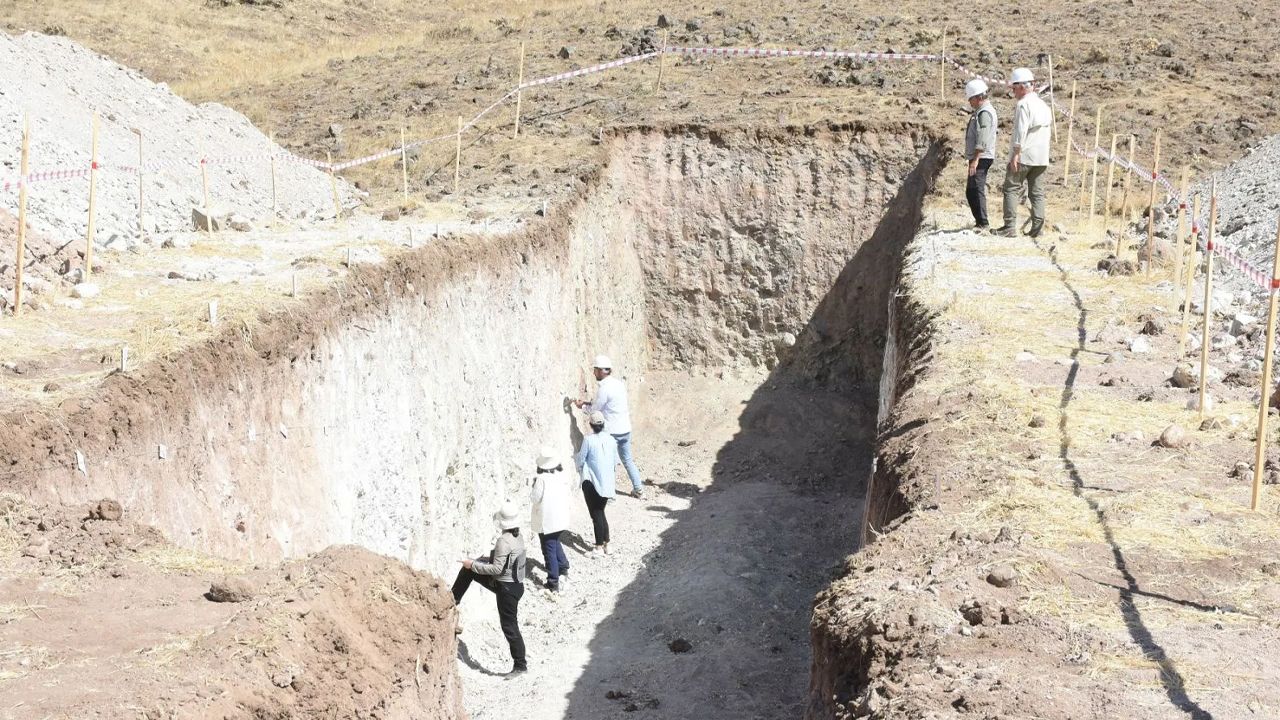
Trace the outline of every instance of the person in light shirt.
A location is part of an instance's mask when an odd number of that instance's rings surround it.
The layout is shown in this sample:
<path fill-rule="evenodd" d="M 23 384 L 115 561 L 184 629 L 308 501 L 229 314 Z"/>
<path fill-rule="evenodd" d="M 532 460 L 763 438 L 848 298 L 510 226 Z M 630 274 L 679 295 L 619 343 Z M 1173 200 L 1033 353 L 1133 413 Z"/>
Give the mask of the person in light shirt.
<path fill-rule="evenodd" d="M 621 380 L 613 376 L 611 359 L 604 355 L 598 355 L 594 361 L 593 372 L 598 384 L 595 398 L 589 402 L 579 400 L 575 402 L 577 408 L 601 412 L 605 419 L 605 429 L 616 441 L 618 455 L 626 471 L 632 486 L 632 496 L 638 499 L 643 497 L 643 484 L 641 476 L 632 456 L 631 439 L 632 430 L 626 386 Z"/>
<path fill-rule="evenodd" d="M 1045 220 L 1045 182 L 1044 175 L 1049 163 L 1051 129 L 1053 118 L 1051 109 L 1038 95 L 1033 88 L 1034 76 L 1028 68 L 1019 68 L 1013 71 L 1010 82 L 1011 92 L 1018 101 L 1015 108 L 1010 156 L 1003 185 L 1003 226 L 994 232 L 1009 237 L 1017 237 L 1017 206 L 1025 183 L 1031 207 L 1031 226 L 1027 234 L 1031 237 L 1037 237 L 1042 233 Z"/>

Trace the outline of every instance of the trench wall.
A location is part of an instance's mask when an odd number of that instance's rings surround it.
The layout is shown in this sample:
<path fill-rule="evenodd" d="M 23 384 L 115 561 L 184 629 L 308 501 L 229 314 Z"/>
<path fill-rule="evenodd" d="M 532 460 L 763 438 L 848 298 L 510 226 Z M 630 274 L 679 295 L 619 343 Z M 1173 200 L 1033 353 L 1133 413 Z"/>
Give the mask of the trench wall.
<path fill-rule="evenodd" d="M 255 327 L 230 330 L 211 342 L 129 374 L 111 376 L 94 397 L 8 418 L 17 431 L 0 441 L 0 456 L 12 470 L 6 488 L 69 504 L 116 496 L 135 519 L 155 525 L 179 544 L 229 556 L 266 560 L 309 552 L 335 543 L 354 543 L 442 574 L 456 557 L 491 540 L 491 514 L 504 497 L 522 498 L 536 448 L 549 443 L 568 456 L 572 432 L 563 401 L 589 387 L 589 357 L 608 352 L 628 382 L 641 383 L 646 367 L 772 367 L 784 361 L 873 381 L 882 353 L 884 301 L 860 302 L 861 280 L 887 273 L 897 250 L 877 248 L 894 231 L 881 219 L 887 209 L 917 207 L 901 220 L 917 226 L 919 199 L 937 171 L 939 148 L 926 132 L 909 126 L 846 125 L 793 129 L 634 128 L 607 137 L 603 169 L 586 179 L 582 198 L 512 237 L 445 240 L 375 267 L 358 268 L 339 285 L 308 298 L 305 307 L 265 315 Z M 834 298 L 827 292 L 859 254 L 858 275 Z M 83 475 L 68 460 L 79 449 L 89 462 Z M 810 362 L 810 355 L 854 358 L 839 364 Z M 860 327 L 861 312 L 879 327 Z"/>

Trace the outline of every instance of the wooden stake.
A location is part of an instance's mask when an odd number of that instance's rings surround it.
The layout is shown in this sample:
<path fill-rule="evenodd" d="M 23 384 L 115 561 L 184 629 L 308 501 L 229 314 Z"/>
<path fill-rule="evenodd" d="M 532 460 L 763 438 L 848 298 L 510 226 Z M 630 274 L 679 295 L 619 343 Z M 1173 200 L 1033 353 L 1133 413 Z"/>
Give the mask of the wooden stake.
<path fill-rule="evenodd" d="M 521 88 L 523 84 L 525 56 L 525 43 L 522 41 L 519 46 L 519 64 L 514 126 L 513 135 L 513 140 L 519 136 L 522 104 L 522 93 Z"/>
<path fill-rule="evenodd" d="M 1280 226 L 1278 226 L 1277 239 L 1274 254 L 1272 280 L 1269 292 L 1269 304 L 1260 397 L 1256 441 L 1254 473 L 1250 507 L 1255 512 L 1258 508 L 1260 499 L 1263 473 L 1265 472 L 1265 456 L 1267 440 L 1267 426 L 1270 403 L 1272 371 L 1278 297 L 1280 286 Z"/>
<path fill-rule="evenodd" d="M 128 345 L 122 345 L 120 351 L 120 372 L 127 372 L 129 363 L 129 357 L 130 353 Z"/>
<path fill-rule="evenodd" d="M 1207 383 L 1207 361 L 1209 352 L 1212 311 L 1213 251 L 1216 226 L 1217 200 L 1215 175 L 1212 181 L 1210 204 L 1210 215 L 1209 226 L 1206 243 L 1206 265 L 1205 290 L 1202 311 L 1203 309 L 1202 344 L 1199 393 L 1199 416 L 1202 420 L 1205 410 Z"/>
<path fill-rule="evenodd" d="M 459 177 L 461 153 L 462 144 L 463 122 L 462 117 L 458 115 L 457 122 L 456 145 L 453 191 L 455 195 L 459 192 Z"/>
<path fill-rule="evenodd" d="M 298 297 L 299 285 L 297 272 L 293 272 L 291 279 L 291 296 L 295 298 Z"/>
<path fill-rule="evenodd" d="M 1111 202 L 1113 187 L 1113 180 L 1115 165 L 1114 160 L 1118 135 L 1113 133 L 1111 137 L 1105 193 L 1104 194 L 1103 221 L 1101 238 L 1105 243 L 1109 224 L 1112 206 Z M 1119 241 L 1116 245 L 1115 256 L 1119 259 Z"/>
<path fill-rule="evenodd" d="M 1127 232 L 1127 226 L 1129 222 L 1129 202 L 1131 186 L 1132 170 L 1132 166 L 1134 159 L 1135 138 L 1130 134 L 1128 144 L 1128 165 L 1125 170 L 1125 179 L 1123 187 L 1121 206 L 1121 225 L 1119 233 L 1117 237 L 1117 248 L 1119 248 Z M 1116 251 L 1118 256 L 1119 250 Z"/>
<path fill-rule="evenodd" d="M 23 273 L 25 261 L 26 210 L 28 190 L 30 135 L 29 117 L 24 113 L 20 160 L 19 210 L 17 234 L 14 297 L 14 317 L 21 315 L 23 304 Z"/>
<path fill-rule="evenodd" d="M 327 152 L 328 173 L 330 177 L 333 200 L 335 208 L 335 222 L 341 222 L 342 216 L 342 211 L 336 176 L 332 161 L 332 152 Z"/>
<path fill-rule="evenodd" d="M 145 239 L 145 230 L 143 225 L 144 203 L 144 158 L 143 135 L 141 129 L 135 129 L 138 139 L 138 217 L 139 239 Z"/>
<path fill-rule="evenodd" d="M 1256 438 L 1255 465 L 1250 507 L 1255 512 L 1258 508 L 1260 499 L 1263 474 L 1265 470 L 1265 455 L 1267 440 L 1267 425 L 1270 403 L 1276 321 L 1278 298 L 1278 289 L 1280 289 L 1280 226 L 1278 226 L 1276 246 L 1274 252 L 1272 280 L 1269 292 L 1269 303 L 1260 400 Z"/>
<path fill-rule="evenodd" d="M 662 46 L 659 50 L 659 63 L 657 77 L 655 85 L 655 94 L 661 90 L 661 86 L 665 64 L 665 58 L 668 41 L 668 36 L 669 30 L 664 30 Z"/>
<path fill-rule="evenodd" d="M 271 187 L 272 211 L 272 223 L 274 224 L 278 217 L 277 190 L 276 161 L 276 146 L 274 142 L 274 132 L 272 131 L 269 137 L 271 143 L 270 158 Z"/>
<path fill-rule="evenodd" d="M 1058 123 L 1056 107 L 1056 88 L 1053 81 L 1053 69 L 1052 54 L 1047 55 L 1048 69 L 1048 77 L 1052 120 L 1051 129 L 1051 148 L 1060 136 L 1058 129 Z"/>
<path fill-rule="evenodd" d="M 1081 165 L 1080 176 L 1080 190 L 1077 210 L 1083 213 L 1087 197 L 1087 189 L 1088 169 Z M 1082 163 L 1084 159 L 1082 157 Z"/>
<path fill-rule="evenodd" d="M 1196 240 L 1200 230 L 1195 224 L 1199 216 L 1200 200 L 1198 195 L 1194 198 L 1189 235 L 1191 254 L 1187 261 L 1185 288 L 1183 295 L 1183 311 L 1177 358 L 1179 362 L 1185 357 L 1187 335 L 1188 337 L 1190 307 L 1194 276 L 1197 263 L 1197 257 Z"/>
<path fill-rule="evenodd" d="M 1149 279 L 1152 274 L 1152 266 L 1154 262 L 1154 206 L 1156 199 L 1157 178 L 1159 174 L 1160 164 L 1161 132 L 1157 130 L 1154 142 L 1153 163 L 1150 180 L 1146 255 L 1147 267 L 1146 274 Z"/>
<path fill-rule="evenodd" d="M 99 116 L 95 110 L 91 125 L 91 161 L 89 179 L 89 201 L 87 239 L 84 266 L 84 273 L 86 281 L 92 273 L 93 265 L 93 255 L 96 226 L 96 174 L 98 166 Z"/>
<path fill-rule="evenodd" d="M 1091 160 L 1092 170 L 1091 191 L 1090 193 L 1088 215 L 1090 222 L 1094 219 L 1096 205 L 1098 165 L 1096 154 Z M 1095 135 L 1092 147 L 1095 153 L 1101 149 L 1099 145 L 1101 134 L 1102 106 L 1099 106 L 1096 111 L 1095 122 Z"/>
<path fill-rule="evenodd" d="M 1187 227 L 1186 219 L 1187 215 L 1186 201 L 1189 178 L 1189 169 L 1185 164 L 1182 168 L 1179 191 L 1178 222 L 1174 240 L 1174 253 L 1175 267 L 1173 276 L 1175 308 L 1176 310 L 1177 292 L 1181 282 L 1183 261 L 1183 240 Z"/>
<path fill-rule="evenodd" d="M 1063 183 L 1064 187 L 1068 187 L 1073 149 L 1072 145 L 1073 139 L 1074 119 L 1076 111 L 1076 81 L 1073 81 L 1071 90 L 1070 101 L 1070 113 L 1068 119 L 1068 127 L 1065 144 L 1063 149 L 1064 163 L 1064 168 Z"/>
<path fill-rule="evenodd" d="M 941 48 L 939 53 L 940 73 L 940 103 L 946 105 L 946 60 L 947 34 L 944 27 L 941 37 Z"/>
<path fill-rule="evenodd" d="M 210 205 L 210 199 L 207 175 L 207 159 L 202 158 L 200 163 L 202 179 L 203 195 L 204 212 L 206 220 L 206 232 L 212 234 L 213 230 L 214 222 Z"/>
<path fill-rule="evenodd" d="M 208 321 L 211 326 L 217 324 L 218 316 L 218 300 L 211 300 L 208 304 Z"/>
<path fill-rule="evenodd" d="M 409 201 L 408 177 L 407 166 L 408 162 L 406 140 L 406 129 L 402 126 L 400 135 L 401 139 L 402 180 L 403 198 L 406 205 Z"/>

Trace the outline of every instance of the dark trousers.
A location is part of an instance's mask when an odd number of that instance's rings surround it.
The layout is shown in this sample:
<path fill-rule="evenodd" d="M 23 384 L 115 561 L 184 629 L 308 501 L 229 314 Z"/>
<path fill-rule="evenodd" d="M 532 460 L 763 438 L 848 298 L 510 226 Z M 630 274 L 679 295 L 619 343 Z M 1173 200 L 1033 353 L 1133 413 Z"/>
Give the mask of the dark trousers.
<path fill-rule="evenodd" d="M 477 574 L 466 568 L 461 568 L 452 587 L 455 603 L 459 603 L 473 581 L 492 591 L 495 595 L 501 629 L 508 643 L 515 668 L 527 669 L 526 650 L 518 622 L 518 605 L 524 591 L 522 582 L 500 582 L 493 576 Z"/>
<path fill-rule="evenodd" d="M 591 482 L 585 480 L 582 484 L 583 493 L 593 525 L 595 540 L 595 545 L 599 546 L 609 542 L 609 528 L 607 519 L 605 515 L 605 508 L 609 499 L 600 496 Z"/>
<path fill-rule="evenodd" d="M 967 178 L 966 187 L 966 198 L 976 224 L 981 227 L 989 226 L 989 221 L 987 211 L 987 200 L 986 195 L 988 171 L 993 163 L 992 158 L 978 160 L 975 174 Z"/>
<path fill-rule="evenodd" d="M 547 571 L 547 588 L 557 589 L 560 575 L 568 573 L 570 567 L 560 539 L 562 531 L 550 533 L 539 533 L 540 543 Z"/>

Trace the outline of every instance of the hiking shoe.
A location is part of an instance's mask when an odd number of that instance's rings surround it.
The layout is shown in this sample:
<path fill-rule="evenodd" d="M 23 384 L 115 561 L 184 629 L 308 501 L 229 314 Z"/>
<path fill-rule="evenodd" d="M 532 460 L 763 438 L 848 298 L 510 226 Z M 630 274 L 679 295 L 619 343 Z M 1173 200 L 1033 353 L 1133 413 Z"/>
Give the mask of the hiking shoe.
<path fill-rule="evenodd" d="M 603 551 L 602 553 L 601 547 L 597 546 L 589 553 L 589 557 L 594 560 L 599 559 L 603 556 Z"/>
<path fill-rule="evenodd" d="M 603 545 L 603 551 L 605 555 L 611 555 L 611 551 L 608 544 L 607 543 Z"/>
<path fill-rule="evenodd" d="M 643 499 L 644 495 L 644 491 L 643 488 L 636 488 L 632 490 L 631 495 L 634 498 L 638 500 Z"/>
<path fill-rule="evenodd" d="M 509 672 L 505 673 L 504 678 L 509 679 L 528 673 L 528 667 L 524 665 L 519 665 L 514 667 Z"/>

